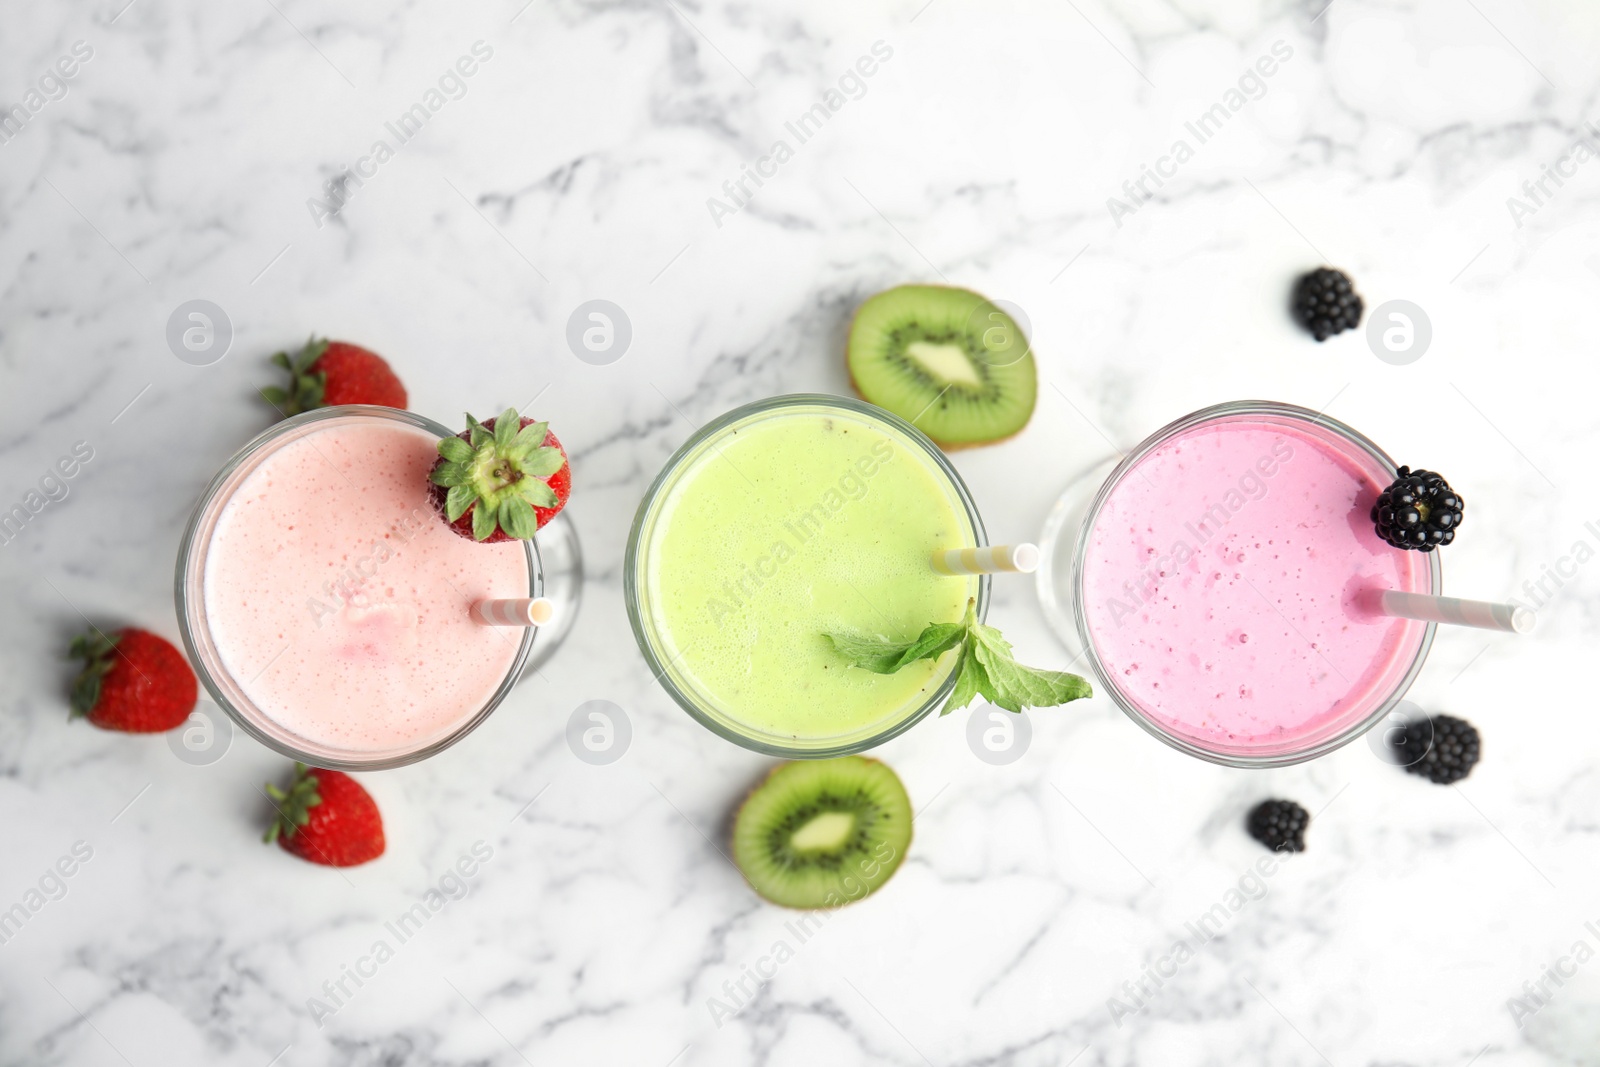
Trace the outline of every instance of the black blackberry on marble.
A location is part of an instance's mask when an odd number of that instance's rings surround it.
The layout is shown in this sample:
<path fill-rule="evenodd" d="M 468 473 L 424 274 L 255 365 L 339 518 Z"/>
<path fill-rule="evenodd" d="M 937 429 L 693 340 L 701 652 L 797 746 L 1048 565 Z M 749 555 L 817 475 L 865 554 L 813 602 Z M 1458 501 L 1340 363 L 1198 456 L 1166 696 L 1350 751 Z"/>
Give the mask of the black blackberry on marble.
<path fill-rule="evenodd" d="M 1294 317 L 1319 343 L 1334 335 L 1359 326 L 1364 308 L 1363 300 L 1355 291 L 1349 277 L 1341 271 L 1327 267 L 1322 267 L 1301 276 L 1295 287 L 1291 306 Z"/>
<path fill-rule="evenodd" d="M 1447 715 L 1439 715 L 1408 723 L 1398 745 L 1407 771 L 1427 778 L 1437 784 L 1451 784 L 1467 777 L 1481 757 L 1481 735 L 1472 724 L 1462 719 Z"/>
<path fill-rule="evenodd" d="M 1283 799 L 1266 799 L 1251 810 L 1246 821 L 1249 835 L 1274 852 L 1303 852 L 1306 848 L 1304 836 L 1310 820 L 1308 812 L 1296 802 Z"/>

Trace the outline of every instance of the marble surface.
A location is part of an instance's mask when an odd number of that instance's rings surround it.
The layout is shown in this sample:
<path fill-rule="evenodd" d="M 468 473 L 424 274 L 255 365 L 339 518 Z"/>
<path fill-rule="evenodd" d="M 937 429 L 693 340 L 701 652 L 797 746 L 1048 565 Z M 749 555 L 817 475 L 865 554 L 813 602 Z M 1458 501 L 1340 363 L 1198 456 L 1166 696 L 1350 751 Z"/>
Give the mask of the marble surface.
<path fill-rule="evenodd" d="M 1600 11 L 1572 0 L 1080 0 L 1070 3 L 409 2 L 104 0 L 10 6 L 0 33 L 0 97 L 26 105 L 0 152 L 0 508 L 19 503 L 79 440 L 94 458 L 0 550 L 6 609 L 0 668 L 0 907 L 40 902 L 0 950 L 0 1063 L 37 1065 L 624 1064 L 636 1067 L 731 1065 L 1525 1065 L 1600 1061 L 1600 725 L 1592 700 L 1600 585 L 1594 296 L 1600 289 L 1600 161 L 1581 148 L 1600 112 Z M 1034 537 L 1063 484 L 1172 418 L 1210 402 L 1259 396 L 1322 408 L 1374 436 L 1402 461 L 1444 469 L 1472 502 L 1471 527 L 1446 559 L 1451 592 L 1506 597 L 1562 567 L 1531 639 L 1442 632 L 1412 698 L 1483 729 L 1485 760 L 1459 788 L 1440 788 L 1381 763 L 1362 742 L 1308 765 L 1261 773 L 1216 768 L 1167 750 L 1100 698 L 1034 717 L 1031 749 L 1009 767 L 976 760 L 957 717 L 928 722 L 882 749 L 920 808 L 911 858 L 880 895 L 837 913 L 802 944 L 719 853 L 729 809 L 770 762 L 713 738 L 674 707 L 634 653 L 619 572 L 627 526 L 647 481 L 696 425 L 741 402 L 790 390 L 848 391 L 840 353 L 850 310 L 872 291 L 913 279 L 970 285 L 1025 309 L 1041 364 L 1040 407 L 1015 441 L 955 456 L 996 540 Z M 271 418 L 251 391 L 271 378 L 265 357 L 314 331 L 370 344 L 401 369 L 417 410 L 446 420 L 534 397 L 572 451 L 588 587 L 571 641 L 474 736 L 429 763 L 364 777 L 386 814 L 388 854 L 342 876 L 261 847 L 261 784 L 286 762 L 241 735 L 215 763 L 184 763 L 166 742 L 68 725 L 60 650 L 83 616 L 176 634 L 170 577 L 182 523 L 211 472 Z M 1370 303 L 1411 300 L 1431 321 L 1432 346 L 1409 366 L 1382 362 L 1360 334 L 1312 344 L 1283 313 L 1291 278 L 1324 261 L 1350 270 Z M 1308 850 L 1255 883 L 1242 812 L 1266 794 L 1290 794 L 1317 812 Z M 580 763 L 563 739 L 569 714 L 587 700 L 612 700 L 630 716 L 632 746 L 609 767 Z M 222 307 L 234 333 L 225 357 L 204 367 L 180 361 L 165 340 L 169 316 L 197 298 Z M 1066 663 L 1027 582 L 1000 583 L 991 615 L 1030 662 Z M 579 361 L 565 341 L 572 311 L 599 298 L 625 310 L 632 343 L 607 366 Z M 429 922 L 380 965 L 364 961 L 392 918 L 442 891 Z M 797 951 L 725 1019 L 711 1009 L 783 939 Z M 1247 879 L 1223 930 L 1174 967 L 1174 946 Z M 838 107 L 803 143 L 787 127 L 833 89 Z M 91 856 L 58 886 L 45 873 L 78 844 Z M 420 102 L 429 121 L 404 142 L 387 127 Z M 350 995 L 326 1018 L 308 1002 L 342 979 Z M 491 853 L 468 880 L 451 873 L 474 848 Z"/>

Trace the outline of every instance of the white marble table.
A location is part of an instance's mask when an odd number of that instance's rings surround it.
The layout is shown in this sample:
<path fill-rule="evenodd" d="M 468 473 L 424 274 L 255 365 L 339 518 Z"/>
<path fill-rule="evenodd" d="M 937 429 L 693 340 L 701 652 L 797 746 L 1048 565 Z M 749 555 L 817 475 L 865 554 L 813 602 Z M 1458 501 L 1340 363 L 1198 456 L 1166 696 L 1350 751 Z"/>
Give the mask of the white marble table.
<path fill-rule="evenodd" d="M 78 440 L 94 458 L 0 550 L 5 609 L 0 667 L 0 911 L 20 903 L 76 841 L 92 855 L 0 945 L 0 1062 L 7 1064 L 532 1064 L 1405 1065 L 1600 1064 L 1599 963 L 1600 863 L 1600 723 L 1593 700 L 1600 566 L 1563 559 L 1600 546 L 1595 294 L 1600 291 L 1600 161 L 1574 148 L 1600 119 L 1600 12 L 1575 0 L 1178 2 L 767 4 L 108 0 L 10 6 L 0 21 L 0 97 L 24 103 L 0 150 L 0 510 L 19 502 Z M 1037 716 L 1031 750 L 1007 768 L 974 759 L 960 717 L 928 722 L 882 749 L 922 809 L 910 861 L 880 895 L 838 913 L 802 945 L 717 851 L 728 810 L 769 762 L 711 737 L 672 705 L 636 656 L 621 600 L 620 563 L 628 524 L 647 481 L 695 425 L 745 400 L 793 390 L 847 392 L 841 342 L 852 307 L 875 290 L 912 279 L 967 284 L 1025 308 L 1041 363 L 1041 404 L 1020 438 L 955 457 L 997 539 L 1030 538 L 1066 480 L 1188 409 L 1247 396 L 1325 407 L 1408 462 L 1443 469 L 1472 501 L 1471 527 L 1445 561 L 1452 592 L 1506 597 L 1564 567 L 1532 639 L 1442 632 L 1413 699 L 1480 725 L 1486 758 L 1459 788 L 1439 788 L 1379 762 L 1363 743 L 1295 769 L 1247 774 L 1189 760 L 1147 737 L 1103 698 Z M 533 397 L 572 451 L 588 582 L 582 617 L 563 652 L 468 740 L 429 763 L 365 778 L 388 819 L 388 855 L 343 877 L 262 847 L 260 784 L 286 762 L 242 736 L 208 766 L 177 760 L 166 742 L 68 725 L 60 651 L 83 615 L 175 633 L 171 571 L 182 522 L 211 471 L 270 418 L 251 390 L 271 378 L 265 356 L 314 332 L 369 343 L 402 370 L 416 409 L 446 420 Z M 1360 334 L 1312 344 L 1283 312 L 1291 278 L 1324 261 L 1349 270 L 1371 305 L 1405 298 L 1431 319 L 1431 349 L 1407 367 L 1380 362 Z M 1239 825 L 1248 805 L 1271 793 L 1320 809 L 1309 844 L 1159 987 L 1147 976 L 1262 855 Z M 627 710 L 632 747 L 609 767 L 581 764 L 563 741 L 571 710 L 599 698 Z M 225 358 L 204 367 L 179 361 L 164 338 L 173 310 L 196 298 L 220 305 L 234 330 Z M 624 308 L 633 339 L 620 360 L 591 366 L 568 350 L 567 318 L 593 298 Z M 478 841 L 492 858 L 383 964 L 363 963 L 391 919 L 436 889 Z M 991 611 L 1029 661 L 1064 661 L 1027 583 L 1007 583 Z M 796 952 L 720 1027 L 709 1006 L 784 939 Z M 837 107 L 798 136 L 790 127 L 833 88 Z M 344 981 L 338 1011 L 318 1021 L 308 1001 Z"/>

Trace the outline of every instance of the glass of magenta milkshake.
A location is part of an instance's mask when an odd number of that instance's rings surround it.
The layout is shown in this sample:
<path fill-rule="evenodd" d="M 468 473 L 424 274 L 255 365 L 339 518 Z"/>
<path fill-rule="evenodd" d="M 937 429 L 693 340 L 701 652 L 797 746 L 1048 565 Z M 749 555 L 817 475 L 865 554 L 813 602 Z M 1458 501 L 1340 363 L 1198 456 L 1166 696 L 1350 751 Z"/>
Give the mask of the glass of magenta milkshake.
<path fill-rule="evenodd" d="M 1077 629 L 1089 659 L 1117 704 L 1145 729 L 1178 749 L 1213 762 L 1236 766 L 1282 766 L 1322 755 L 1363 734 L 1398 703 L 1420 669 L 1433 638 L 1434 624 L 1378 614 L 1372 602 L 1381 589 L 1436 595 L 1442 586 L 1438 554 L 1396 550 L 1378 538 L 1369 515 L 1377 495 L 1396 477 L 1395 463 L 1371 441 L 1334 419 L 1291 405 L 1250 400 L 1200 410 L 1158 431 L 1123 459 L 1093 498 L 1079 530 L 1071 572 Z"/>
<path fill-rule="evenodd" d="M 546 589 L 538 546 L 531 540 L 479 544 L 452 531 L 430 502 L 428 477 L 448 428 L 413 413 L 385 407 L 343 406 L 307 412 L 271 427 L 235 455 L 204 492 L 182 544 L 177 571 L 178 615 L 185 645 L 209 693 L 243 729 L 276 751 L 322 768 L 377 769 L 414 762 L 449 746 L 479 724 L 509 694 L 541 634 L 534 628 L 484 625 L 472 616 L 472 604 L 488 599 L 541 597 Z"/>

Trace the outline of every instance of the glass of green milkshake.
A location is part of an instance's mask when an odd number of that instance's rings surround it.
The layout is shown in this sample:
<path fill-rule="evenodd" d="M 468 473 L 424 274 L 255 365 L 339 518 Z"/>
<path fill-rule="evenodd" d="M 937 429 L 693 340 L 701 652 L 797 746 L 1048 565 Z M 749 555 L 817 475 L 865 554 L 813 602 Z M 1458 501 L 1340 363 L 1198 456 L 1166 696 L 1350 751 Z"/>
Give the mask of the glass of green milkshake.
<path fill-rule="evenodd" d="M 929 623 L 959 623 L 971 598 L 981 621 L 988 607 L 989 577 L 940 575 L 930 564 L 935 551 L 986 544 L 982 522 L 963 483 L 939 448 L 911 425 L 875 406 L 831 395 L 797 394 L 760 401 L 733 410 L 700 429 L 673 455 L 644 496 L 630 534 L 624 566 L 625 597 L 635 637 L 652 671 L 675 701 L 709 729 L 747 748 L 784 757 L 831 757 L 867 750 L 902 732 L 941 704 L 953 688 L 956 654 L 920 661 L 887 676 L 853 668 L 822 635 L 848 631 L 896 641 L 914 640 Z"/>

